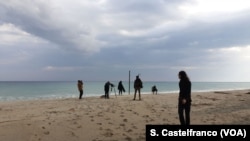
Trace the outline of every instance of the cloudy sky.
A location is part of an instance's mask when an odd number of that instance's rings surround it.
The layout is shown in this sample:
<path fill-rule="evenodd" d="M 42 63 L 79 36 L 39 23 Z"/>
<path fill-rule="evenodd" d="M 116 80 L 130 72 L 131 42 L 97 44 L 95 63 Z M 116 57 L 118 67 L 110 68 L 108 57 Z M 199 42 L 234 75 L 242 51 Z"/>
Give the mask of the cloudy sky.
<path fill-rule="evenodd" d="M 61 81 L 66 80 L 74 81 L 80 79 L 85 81 L 96 80 L 100 81 L 113 80 L 128 80 L 129 69 L 131 72 L 131 79 L 134 79 L 138 73 L 143 81 L 178 81 L 177 75 L 180 70 L 185 70 L 192 81 L 250 81 L 250 0 L 7 0 L 0 0 L 0 81 L 25 80 L 57 80 Z"/>

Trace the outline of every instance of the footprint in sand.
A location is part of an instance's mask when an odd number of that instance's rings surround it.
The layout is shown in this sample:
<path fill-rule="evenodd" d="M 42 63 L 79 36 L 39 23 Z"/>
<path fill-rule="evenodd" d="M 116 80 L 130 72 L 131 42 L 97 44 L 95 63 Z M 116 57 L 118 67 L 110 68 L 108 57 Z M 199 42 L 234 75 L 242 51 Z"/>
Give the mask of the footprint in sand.
<path fill-rule="evenodd" d="M 72 108 L 67 111 L 74 112 L 75 112 L 75 109 L 73 108 Z"/>
<path fill-rule="evenodd" d="M 103 117 L 103 113 L 102 112 L 98 112 L 100 113 L 97 113 L 98 118 L 99 117 Z"/>
<path fill-rule="evenodd" d="M 49 131 L 45 131 L 43 132 L 45 135 L 49 135 L 51 133 Z M 43 125 L 42 128 L 43 129 L 45 130 L 46 129 Z"/>
<path fill-rule="evenodd" d="M 164 121 L 169 121 L 165 118 L 161 119 Z"/>
<path fill-rule="evenodd" d="M 136 112 L 132 112 L 136 115 L 140 115 Z"/>
<path fill-rule="evenodd" d="M 111 120 L 111 118 L 107 118 L 104 120 Z"/>
<path fill-rule="evenodd" d="M 132 131 L 134 130 L 131 129 L 127 130 L 127 132 L 134 132 Z"/>
<path fill-rule="evenodd" d="M 106 129 L 104 134 L 102 134 L 106 137 L 112 137 L 114 135 L 112 130 L 110 129 Z"/>
<path fill-rule="evenodd" d="M 151 112 L 156 112 L 156 109 L 152 109 L 154 108 L 150 109 L 153 111 Z"/>
<path fill-rule="evenodd" d="M 45 135 L 49 135 L 51 133 L 49 131 L 45 131 L 44 133 Z"/>
<path fill-rule="evenodd" d="M 132 109 L 127 109 L 127 111 L 132 111 Z"/>
<path fill-rule="evenodd" d="M 125 134 L 121 134 L 123 135 L 125 140 L 128 141 L 132 141 L 132 138 L 126 134 L 124 133 Z"/>
<path fill-rule="evenodd" d="M 125 136 L 125 140 L 130 141 L 132 141 L 132 138 L 127 136 L 126 138 Z"/>
<path fill-rule="evenodd" d="M 133 129 L 138 129 L 137 126 L 133 125 Z"/>
<path fill-rule="evenodd" d="M 90 117 L 92 122 L 94 122 L 94 116 L 88 116 Z"/>
<path fill-rule="evenodd" d="M 74 132 L 70 131 L 69 134 L 74 137 L 76 137 L 76 134 Z"/>

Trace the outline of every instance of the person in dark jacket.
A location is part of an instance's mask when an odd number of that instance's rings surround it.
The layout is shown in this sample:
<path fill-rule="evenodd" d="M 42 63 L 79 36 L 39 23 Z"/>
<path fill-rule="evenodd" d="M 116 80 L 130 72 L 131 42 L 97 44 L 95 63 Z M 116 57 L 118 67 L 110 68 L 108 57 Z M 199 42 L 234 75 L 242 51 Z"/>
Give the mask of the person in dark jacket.
<path fill-rule="evenodd" d="M 191 102 L 192 102 L 191 97 L 191 82 L 185 71 L 180 71 L 178 75 L 180 80 L 179 83 L 179 90 L 178 107 L 178 111 L 180 123 L 182 125 L 190 125 L 190 118 Z M 185 117 L 184 115 L 185 112 Z"/>
<path fill-rule="evenodd" d="M 114 87 L 114 85 L 108 81 L 107 81 L 104 86 L 105 95 L 105 99 L 109 99 L 109 93 L 110 87 Z"/>
<path fill-rule="evenodd" d="M 141 100 L 141 88 L 143 88 L 143 84 L 140 78 L 139 79 L 139 75 L 137 75 L 135 80 L 134 81 L 134 90 L 135 88 L 134 99 L 133 100 L 137 99 L 136 98 L 136 94 L 138 91 L 139 95 L 139 100 Z"/>
<path fill-rule="evenodd" d="M 157 90 L 158 91 L 155 85 L 154 85 L 151 90 L 153 94 L 157 94 Z"/>
<path fill-rule="evenodd" d="M 122 83 L 122 81 L 119 81 L 118 85 L 119 95 L 122 95 L 122 92 L 125 92 L 125 89 Z"/>

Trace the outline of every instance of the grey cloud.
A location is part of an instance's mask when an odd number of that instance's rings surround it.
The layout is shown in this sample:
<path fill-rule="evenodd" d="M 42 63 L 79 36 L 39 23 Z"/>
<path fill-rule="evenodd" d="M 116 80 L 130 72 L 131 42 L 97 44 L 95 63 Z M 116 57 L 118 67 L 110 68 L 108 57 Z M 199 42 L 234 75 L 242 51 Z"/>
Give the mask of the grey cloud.
<path fill-rule="evenodd" d="M 5 61 L 9 59 L 20 50 L 30 55 L 29 58 L 25 58 L 17 65 L 8 65 L 8 69 L 18 70 L 18 67 L 25 66 L 28 70 L 22 70 L 22 75 L 19 79 L 24 79 L 31 72 L 38 79 L 75 79 L 80 75 L 86 78 L 96 80 L 104 80 L 113 76 L 119 76 L 120 73 L 127 73 L 128 69 L 148 76 L 148 79 L 165 80 L 161 75 L 162 74 L 173 80 L 177 80 L 176 73 L 180 68 L 189 69 L 191 74 L 196 74 L 200 77 L 199 71 L 203 71 L 207 73 L 215 71 L 214 67 L 223 63 L 220 59 L 216 65 L 211 65 L 215 60 L 212 54 L 206 51 L 215 48 L 222 48 L 238 45 L 249 45 L 249 12 L 241 13 L 235 13 L 235 15 L 230 15 L 231 19 L 224 21 L 217 20 L 216 22 L 205 22 L 196 17 L 195 18 L 185 19 L 185 14 L 179 11 L 178 7 L 185 3 L 194 2 L 185 0 L 140 0 L 136 1 L 132 0 L 123 1 L 119 0 L 110 0 L 100 4 L 99 1 L 61 1 L 55 4 L 54 1 L 39 1 L 27 0 L 21 1 L 15 0 L 11 0 L 7 2 L 0 1 L 0 24 L 12 23 L 15 27 L 24 31 L 30 34 L 48 41 L 45 43 L 32 44 L 33 48 L 24 48 L 29 43 L 12 45 L 13 49 L 7 49 L 6 46 L 2 47 L 1 53 Z M 5 53 L 13 53 L 11 56 L 3 55 Z M 22 59 L 22 54 L 18 56 Z M 0 33 L 4 36 L 6 33 Z"/>
<path fill-rule="evenodd" d="M 177 50 L 176 49 L 192 48 L 197 49 L 199 49 L 218 48 L 236 46 L 236 45 L 241 46 L 248 45 L 250 42 L 248 39 L 250 38 L 250 31 L 248 27 L 249 27 L 250 20 L 249 19 L 250 15 L 248 14 L 247 14 L 243 17 L 236 17 L 231 20 L 215 23 L 207 23 L 198 21 L 190 22 L 188 26 L 179 31 L 168 32 L 164 33 L 169 36 L 167 40 L 160 41 L 157 43 L 161 46 L 157 46 L 156 48 L 172 50 L 171 49 Z"/>
<path fill-rule="evenodd" d="M 1 12 L 2 18 L 2 22 L 6 22 L 11 23 L 15 25 L 25 31 L 33 35 L 44 39 L 56 44 L 61 47 L 68 50 L 81 50 L 84 52 L 98 51 L 97 47 L 98 43 L 91 34 L 88 30 L 88 28 L 80 28 L 80 24 L 67 22 L 67 19 L 63 19 L 63 13 L 56 13 L 52 6 L 48 5 L 46 2 L 32 1 L 26 0 L 25 2 L 21 1 L 12 1 L 9 3 L 0 2 Z"/>

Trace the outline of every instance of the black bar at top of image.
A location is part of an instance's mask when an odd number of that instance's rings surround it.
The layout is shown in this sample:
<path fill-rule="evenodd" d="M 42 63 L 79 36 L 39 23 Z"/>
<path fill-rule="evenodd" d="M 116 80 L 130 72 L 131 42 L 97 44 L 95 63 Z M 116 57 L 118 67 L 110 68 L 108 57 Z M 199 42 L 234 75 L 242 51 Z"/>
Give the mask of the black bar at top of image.
<path fill-rule="evenodd" d="M 250 125 L 191 125 L 187 126 L 175 125 L 146 125 L 146 141 L 165 141 L 170 139 L 172 140 L 177 139 L 175 140 L 182 139 L 210 139 L 214 139 L 214 141 L 225 141 L 229 140 L 246 141 L 250 141 Z"/>

